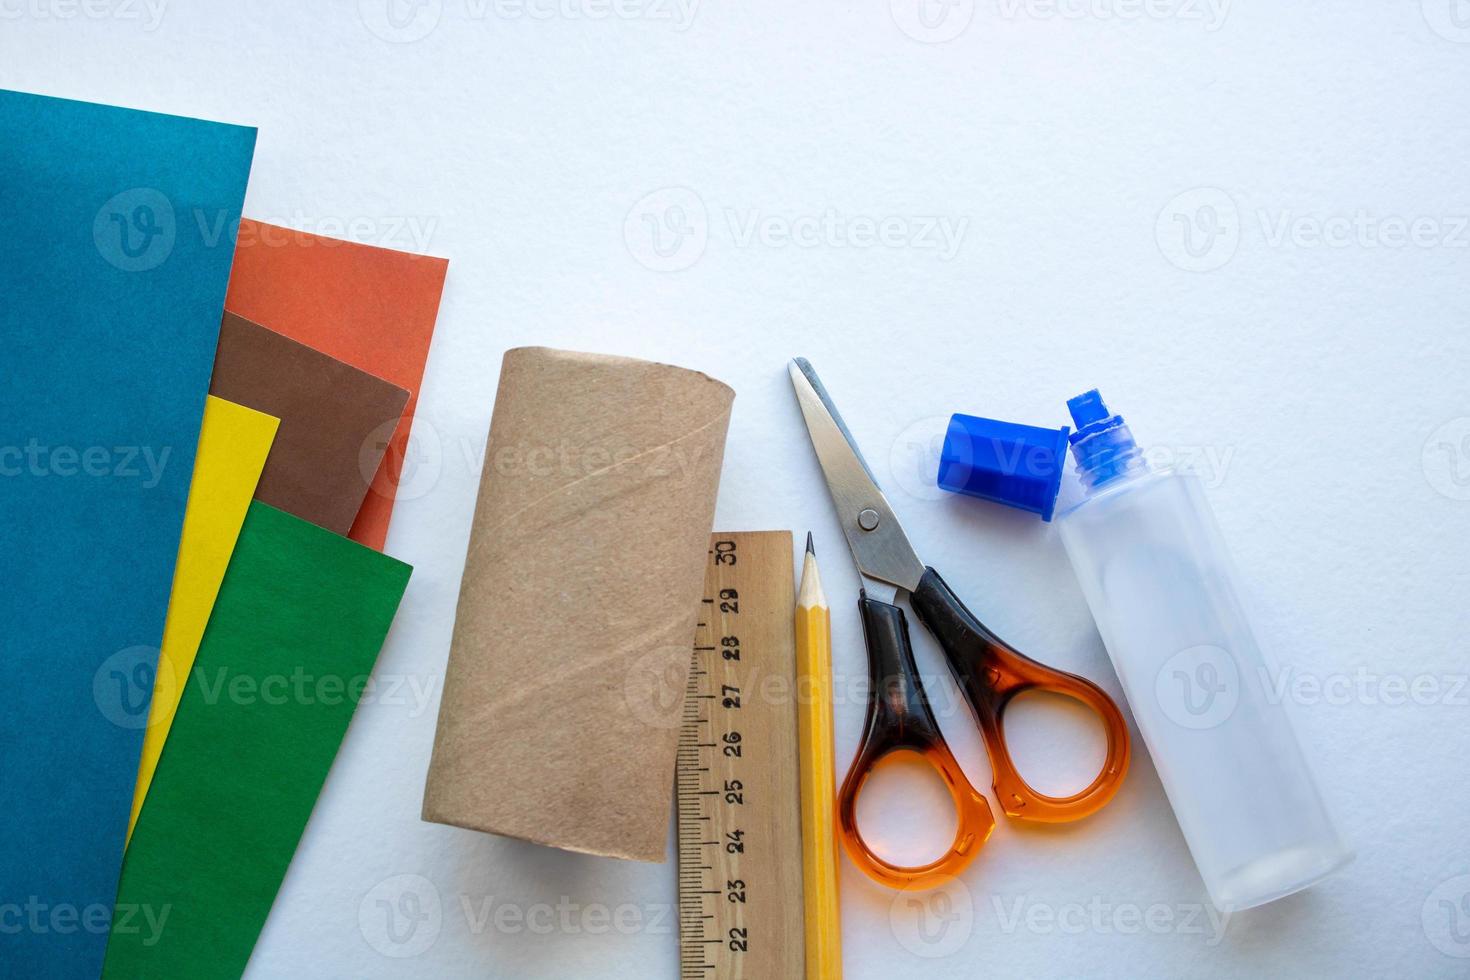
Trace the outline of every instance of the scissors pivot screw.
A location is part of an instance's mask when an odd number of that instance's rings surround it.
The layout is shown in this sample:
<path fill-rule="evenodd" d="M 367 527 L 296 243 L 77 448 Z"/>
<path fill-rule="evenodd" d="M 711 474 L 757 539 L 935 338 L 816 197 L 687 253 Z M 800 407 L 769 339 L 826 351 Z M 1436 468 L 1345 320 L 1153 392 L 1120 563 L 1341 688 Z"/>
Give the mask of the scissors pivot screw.
<path fill-rule="evenodd" d="M 880 516 L 878 512 L 872 508 L 868 508 L 863 510 L 859 513 L 857 518 L 859 527 L 865 531 L 873 531 L 878 525 L 880 520 Z"/>

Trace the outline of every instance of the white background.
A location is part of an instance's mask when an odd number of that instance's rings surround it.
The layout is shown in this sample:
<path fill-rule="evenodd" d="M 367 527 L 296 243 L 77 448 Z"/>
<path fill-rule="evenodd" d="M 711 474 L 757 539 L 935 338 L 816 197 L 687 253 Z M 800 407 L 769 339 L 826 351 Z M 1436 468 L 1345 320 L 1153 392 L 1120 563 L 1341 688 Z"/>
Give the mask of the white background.
<path fill-rule="evenodd" d="M 1119 975 L 1464 976 L 1470 964 L 1470 690 L 1465 689 L 1470 600 L 1470 430 L 1466 92 L 1470 89 L 1470 8 L 1443 0 L 1340 4 L 1166 0 L 805 2 L 424 0 L 389 21 L 383 3 L 191 2 L 0 0 L 0 85 L 260 126 L 247 215 L 452 259 L 416 430 L 416 482 L 396 513 L 387 549 L 417 569 L 378 670 L 386 686 L 358 712 L 250 965 L 253 977 L 674 977 L 673 868 L 588 858 L 418 821 L 420 797 L 501 351 L 531 343 L 657 358 L 709 371 L 738 390 L 719 501 L 719 527 L 815 530 L 834 603 L 838 687 L 864 670 L 853 600 L 857 586 L 786 381 L 785 359 L 805 353 L 822 373 L 921 552 L 1003 637 L 1048 661 L 1118 688 L 1053 529 L 1028 516 L 930 492 L 922 460 L 943 417 L 956 410 L 1059 426 L 1067 396 L 1098 385 L 1144 443 L 1200 471 L 1261 608 L 1262 629 L 1296 680 L 1299 728 L 1357 861 L 1308 893 L 1217 923 L 1141 743 L 1121 796 L 1089 822 L 1048 831 L 1002 823 L 960 885 L 916 908 L 843 866 L 846 975 L 854 978 Z M 1023 766 L 1044 789 L 1081 783 L 1101 754 L 1085 718 L 1042 704 L 1011 725 Z M 863 811 L 878 835 L 910 829 L 900 856 L 919 857 L 945 836 L 942 796 L 900 771 Z M 977 787 L 990 785 L 983 750 L 946 677 L 930 684 L 951 741 Z M 862 707 L 846 698 L 837 711 L 839 766 L 856 745 Z M 923 229 L 937 221 L 959 234 L 954 249 Z M 423 910 L 389 934 L 384 908 L 408 912 Z M 921 669 L 941 679 L 943 663 L 924 645 Z M 888 220 L 888 240 L 874 243 L 863 223 Z"/>

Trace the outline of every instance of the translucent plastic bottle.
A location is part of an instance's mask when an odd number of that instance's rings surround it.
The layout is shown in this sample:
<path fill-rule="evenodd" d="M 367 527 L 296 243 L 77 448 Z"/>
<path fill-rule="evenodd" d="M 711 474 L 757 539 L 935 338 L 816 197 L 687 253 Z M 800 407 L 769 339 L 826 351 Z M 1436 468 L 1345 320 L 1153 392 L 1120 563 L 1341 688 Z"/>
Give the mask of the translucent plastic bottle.
<path fill-rule="evenodd" d="M 1083 591 L 1187 843 L 1213 902 L 1223 909 L 1246 909 L 1303 889 L 1345 864 L 1352 857 L 1327 813 L 1282 701 L 1286 686 L 1261 647 L 1242 602 L 1232 564 L 1197 478 L 1148 468 L 1121 417 L 1110 414 L 1095 389 L 1068 402 L 1077 430 L 1071 437 L 1072 451 L 1087 497 L 1059 517 L 1059 529 Z"/>

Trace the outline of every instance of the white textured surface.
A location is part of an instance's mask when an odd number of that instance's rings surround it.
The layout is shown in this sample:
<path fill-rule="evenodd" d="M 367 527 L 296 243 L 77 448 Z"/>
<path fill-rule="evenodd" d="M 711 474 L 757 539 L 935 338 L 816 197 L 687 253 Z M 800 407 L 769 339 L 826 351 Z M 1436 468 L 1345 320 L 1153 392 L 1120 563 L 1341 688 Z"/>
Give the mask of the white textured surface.
<path fill-rule="evenodd" d="M 719 508 L 721 527 L 815 529 L 835 610 L 838 672 L 862 674 L 855 582 L 787 385 L 784 358 L 806 353 L 823 374 L 921 551 L 994 628 L 1023 649 L 1118 689 L 1054 533 L 1026 516 L 927 493 L 911 454 L 954 409 L 1060 425 L 1065 397 L 1098 384 L 1147 444 L 1203 461 L 1218 514 L 1261 607 L 1262 627 L 1300 679 L 1298 725 L 1358 860 L 1310 893 L 1233 918 L 1220 934 L 1148 759 L 1141 753 L 1117 802 L 1083 825 L 1039 831 L 1004 821 L 960 888 L 915 907 L 843 868 L 846 969 L 851 978 L 1120 975 L 1462 976 L 1470 965 L 1470 694 L 1464 685 L 1470 617 L 1470 357 L 1465 102 L 1470 64 L 1470 15 L 1449 0 L 1345 5 L 1116 0 L 932 2 L 927 29 L 915 0 L 720 3 L 671 0 L 424 0 L 396 35 L 378 3 L 167 3 L 157 20 L 133 0 L 0 0 L 0 85 L 261 126 L 248 215 L 447 256 L 453 261 L 421 404 L 422 471 L 396 514 L 388 549 L 417 568 L 378 672 L 430 689 L 427 704 L 400 690 L 360 709 L 251 964 L 252 977 L 673 977 L 673 868 L 591 859 L 419 822 L 417 813 L 500 351 L 528 342 L 652 357 L 705 369 L 738 389 Z M 1083 721 L 1041 710 L 1015 739 L 1031 770 L 1079 778 L 1092 753 Z M 962 711 L 943 722 L 974 782 L 988 789 L 987 763 Z M 660 257 L 643 218 L 679 218 L 697 233 Z M 840 766 L 856 743 L 861 707 L 838 704 Z M 410 910 L 417 895 L 425 916 L 389 935 L 385 907 Z M 863 246 L 861 219 L 888 219 L 891 244 Z M 898 827 L 900 803 L 865 807 L 877 826 Z M 938 233 L 907 244 L 934 217 L 960 237 L 954 249 Z M 782 245 L 782 222 L 817 238 Z M 947 680 L 932 695 L 954 712 Z M 944 670 L 925 644 L 925 673 Z"/>

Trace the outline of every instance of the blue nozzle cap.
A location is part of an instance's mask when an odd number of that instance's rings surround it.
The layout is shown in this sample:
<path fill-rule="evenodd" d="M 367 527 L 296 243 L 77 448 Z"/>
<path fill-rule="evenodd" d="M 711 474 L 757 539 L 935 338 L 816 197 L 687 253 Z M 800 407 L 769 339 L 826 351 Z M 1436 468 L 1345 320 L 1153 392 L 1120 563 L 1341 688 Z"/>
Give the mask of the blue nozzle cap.
<path fill-rule="evenodd" d="M 1039 514 L 1043 520 L 1050 521 L 1053 515 L 1064 464 L 1069 428 L 1048 429 L 955 413 L 950 422 L 942 450 L 937 484 L 944 490 L 978 497 Z"/>
<path fill-rule="evenodd" d="M 1069 439 L 1079 477 L 1085 488 L 1091 491 L 1144 468 L 1141 453 L 1122 417 L 1114 414 L 1108 409 L 1097 389 L 1092 389 L 1066 401 L 1077 430 Z"/>
<path fill-rule="evenodd" d="M 1103 402 L 1098 389 L 1092 389 L 1067 401 L 1067 406 L 1074 423 L 1079 429 L 1078 437 L 1082 436 L 1080 431 L 1092 424 L 1105 421 L 1114 417 Z"/>

